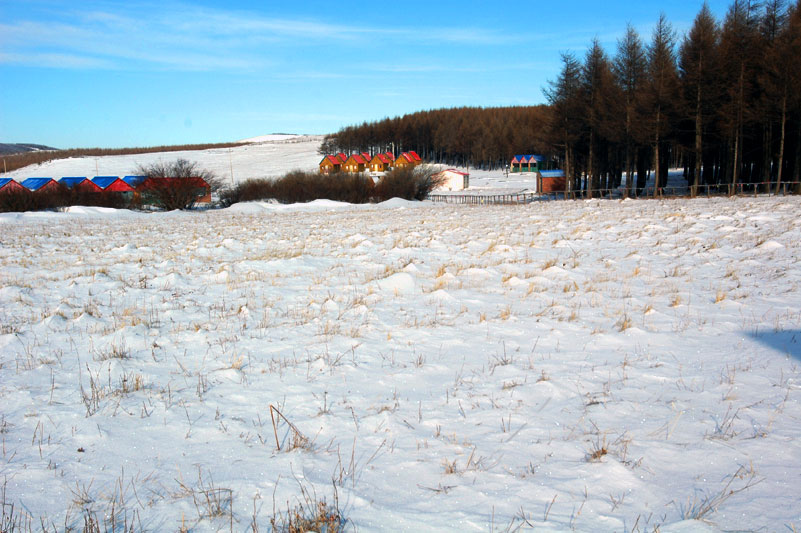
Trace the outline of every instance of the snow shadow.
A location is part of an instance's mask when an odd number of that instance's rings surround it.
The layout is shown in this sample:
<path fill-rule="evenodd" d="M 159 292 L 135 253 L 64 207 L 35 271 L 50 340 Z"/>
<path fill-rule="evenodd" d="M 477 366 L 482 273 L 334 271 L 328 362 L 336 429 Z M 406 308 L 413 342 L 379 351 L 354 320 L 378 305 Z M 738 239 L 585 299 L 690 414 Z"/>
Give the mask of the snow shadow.
<path fill-rule="evenodd" d="M 749 332 L 748 335 L 753 339 L 785 355 L 787 355 L 801 362 L 801 330 L 792 330 L 760 332 Z"/>

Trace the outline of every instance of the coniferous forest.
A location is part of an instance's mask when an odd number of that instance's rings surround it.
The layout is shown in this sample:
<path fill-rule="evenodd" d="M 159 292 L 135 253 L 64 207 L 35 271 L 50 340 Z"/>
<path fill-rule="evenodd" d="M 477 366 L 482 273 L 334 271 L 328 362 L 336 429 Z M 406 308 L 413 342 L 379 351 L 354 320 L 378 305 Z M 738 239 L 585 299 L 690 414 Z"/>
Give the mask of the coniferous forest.
<path fill-rule="evenodd" d="M 488 169 L 503 168 L 516 153 L 539 153 L 549 156 L 548 166 L 565 169 L 568 189 L 604 189 L 620 187 L 624 173 L 637 177 L 627 184 L 641 189 L 650 176 L 658 186 L 666 185 L 668 168 L 683 168 L 688 185 L 694 193 L 697 185 L 771 184 L 777 191 L 781 183 L 801 181 L 801 0 L 789 5 L 786 0 L 734 0 L 723 19 L 718 21 L 704 3 L 687 33 L 679 36 L 664 15 L 659 18 L 651 36 L 641 36 L 630 24 L 611 52 L 594 39 L 583 56 L 563 52 L 558 76 L 543 89 L 550 105 L 495 108 L 470 107 L 424 111 L 345 128 L 325 138 L 321 152 L 416 150 L 425 160 Z"/>

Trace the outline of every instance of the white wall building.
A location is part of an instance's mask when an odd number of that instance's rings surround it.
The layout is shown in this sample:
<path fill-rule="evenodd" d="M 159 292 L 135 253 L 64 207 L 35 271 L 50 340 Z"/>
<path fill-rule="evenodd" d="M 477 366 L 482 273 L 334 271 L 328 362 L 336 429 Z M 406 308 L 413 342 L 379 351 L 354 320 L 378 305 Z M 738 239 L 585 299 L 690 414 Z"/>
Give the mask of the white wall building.
<path fill-rule="evenodd" d="M 469 173 L 459 171 L 455 169 L 446 169 L 434 175 L 436 177 L 443 177 L 443 183 L 436 189 L 438 190 L 457 191 L 469 188 Z"/>

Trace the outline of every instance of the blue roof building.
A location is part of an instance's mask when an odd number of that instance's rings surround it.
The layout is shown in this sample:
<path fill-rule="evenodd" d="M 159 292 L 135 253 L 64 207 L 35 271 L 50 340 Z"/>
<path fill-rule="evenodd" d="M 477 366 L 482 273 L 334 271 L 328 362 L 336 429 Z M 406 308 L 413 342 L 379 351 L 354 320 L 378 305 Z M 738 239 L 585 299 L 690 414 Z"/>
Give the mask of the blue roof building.
<path fill-rule="evenodd" d="M 546 171 L 540 171 L 540 173 L 541 177 L 546 178 L 561 178 L 565 176 L 564 171 L 565 170 L 548 170 Z"/>
<path fill-rule="evenodd" d="M 53 178 L 47 177 L 32 177 L 34 178 L 29 178 L 24 181 L 20 184 L 32 191 L 39 191 L 51 187 L 58 185 Z"/>
<path fill-rule="evenodd" d="M 95 176 L 90 180 L 102 189 L 106 189 L 110 185 L 120 178 L 117 176 Z"/>
<path fill-rule="evenodd" d="M 544 156 L 531 154 L 526 155 L 515 155 L 511 162 L 510 167 L 510 172 L 535 172 L 539 171 L 541 163 L 545 160 Z"/>
<path fill-rule="evenodd" d="M 100 192 L 102 189 L 96 184 L 86 177 L 64 177 L 58 180 L 59 184 L 69 189 L 78 189 L 85 192 Z"/>
<path fill-rule="evenodd" d="M 132 187 L 135 188 L 147 179 L 147 176 L 129 175 L 131 176 L 126 176 L 122 178 L 123 181 Z"/>
<path fill-rule="evenodd" d="M 79 185 L 88 179 L 85 177 L 63 177 L 57 181 L 64 186 L 71 189 Z"/>
<path fill-rule="evenodd" d="M 14 192 L 25 191 L 28 190 L 21 186 L 21 184 L 11 178 L 0 178 L 0 192 Z"/>

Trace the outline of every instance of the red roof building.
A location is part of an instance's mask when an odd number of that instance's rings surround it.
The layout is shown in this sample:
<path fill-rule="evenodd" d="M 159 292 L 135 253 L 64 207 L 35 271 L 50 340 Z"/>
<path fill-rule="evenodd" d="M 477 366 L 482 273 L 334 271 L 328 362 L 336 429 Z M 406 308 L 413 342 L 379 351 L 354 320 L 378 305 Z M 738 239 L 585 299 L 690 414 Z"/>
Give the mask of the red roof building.
<path fill-rule="evenodd" d="M 369 170 L 372 172 L 385 172 L 391 169 L 393 165 L 393 161 L 390 154 L 386 153 L 379 153 L 372 157 L 369 163 Z"/>
<path fill-rule="evenodd" d="M 447 169 L 433 175 L 432 178 L 439 184 L 435 189 L 442 190 L 454 191 L 463 190 L 469 188 L 469 173 L 456 170 L 457 169 Z"/>
<path fill-rule="evenodd" d="M 326 155 L 320 163 L 319 165 L 320 173 L 325 174 L 329 174 L 333 173 L 338 172 L 342 169 L 342 165 L 343 161 L 339 157 L 338 155 Z"/>
<path fill-rule="evenodd" d="M 369 162 L 364 159 L 362 155 L 357 154 L 353 154 L 344 162 L 343 167 L 344 172 L 359 173 L 364 172 Z"/>
<path fill-rule="evenodd" d="M 421 163 L 422 161 L 420 157 L 415 151 L 410 151 L 401 153 L 395 161 L 395 167 L 402 168 L 408 166 L 415 166 Z"/>

